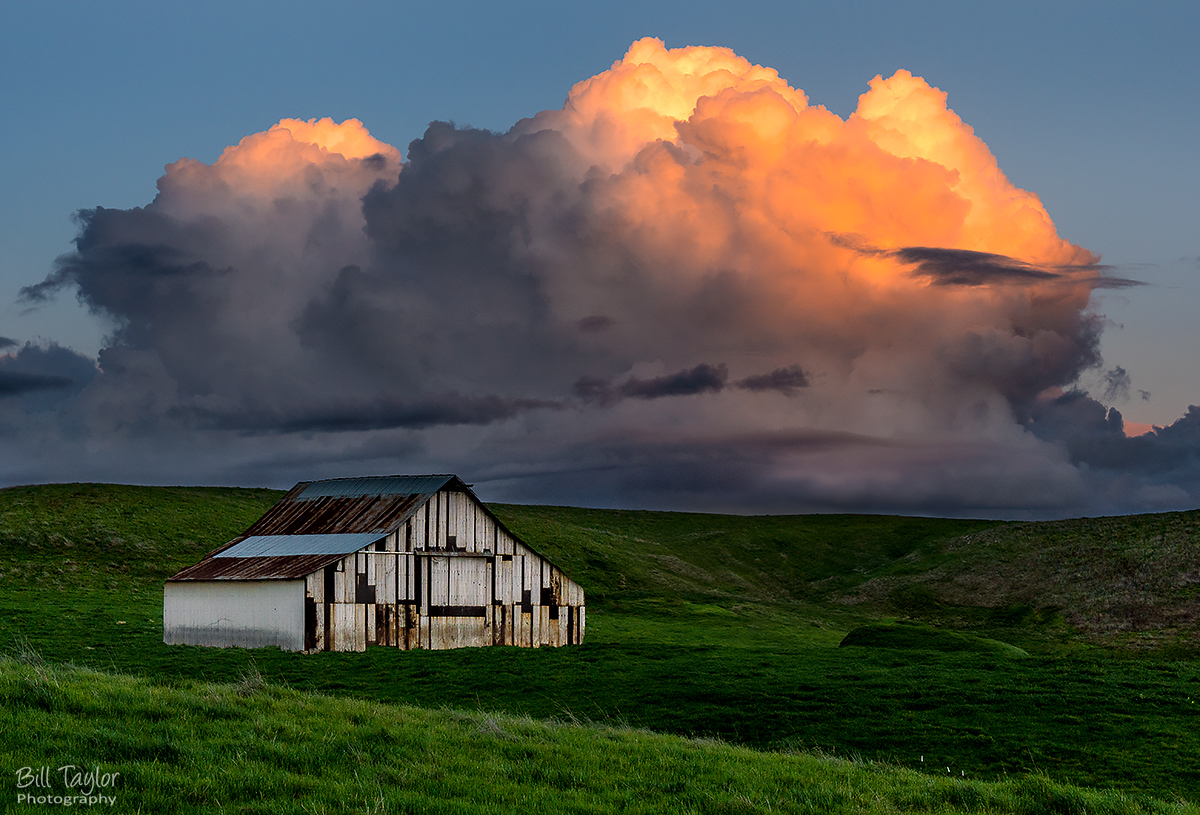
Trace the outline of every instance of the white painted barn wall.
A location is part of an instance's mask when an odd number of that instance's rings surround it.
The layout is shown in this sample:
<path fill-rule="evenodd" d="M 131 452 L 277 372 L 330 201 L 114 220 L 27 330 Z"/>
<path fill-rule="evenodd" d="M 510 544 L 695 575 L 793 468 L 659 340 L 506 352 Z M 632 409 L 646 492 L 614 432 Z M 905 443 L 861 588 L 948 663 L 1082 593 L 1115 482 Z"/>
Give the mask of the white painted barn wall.
<path fill-rule="evenodd" d="M 164 594 L 164 643 L 256 648 L 271 646 L 294 651 L 304 650 L 304 614 L 305 580 L 182 581 L 166 583 Z"/>

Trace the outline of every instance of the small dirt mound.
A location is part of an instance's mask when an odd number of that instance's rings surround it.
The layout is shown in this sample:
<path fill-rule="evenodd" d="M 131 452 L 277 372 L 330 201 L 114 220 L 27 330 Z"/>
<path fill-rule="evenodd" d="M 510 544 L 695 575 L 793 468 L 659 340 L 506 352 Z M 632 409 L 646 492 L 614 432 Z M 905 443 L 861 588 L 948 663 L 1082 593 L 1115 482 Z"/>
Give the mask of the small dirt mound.
<path fill-rule="evenodd" d="M 896 622 L 892 623 L 872 623 L 853 630 L 844 637 L 838 647 L 864 647 L 955 652 L 974 652 L 1015 658 L 1029 656 L 1025 650 L 1004 642 L 967 633 L 944 630 L 921 624 Z"/>

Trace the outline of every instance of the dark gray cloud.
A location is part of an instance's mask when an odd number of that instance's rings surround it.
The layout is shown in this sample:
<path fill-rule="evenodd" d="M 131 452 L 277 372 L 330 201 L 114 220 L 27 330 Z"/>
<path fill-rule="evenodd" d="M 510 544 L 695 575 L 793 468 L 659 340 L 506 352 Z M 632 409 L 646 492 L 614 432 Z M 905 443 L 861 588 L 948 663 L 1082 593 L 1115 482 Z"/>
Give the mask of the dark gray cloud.
<path fill-rule="evenodd" d="M 1121 366 L 1116 366 L 1104 373 L 1102 378 L 1104 387 L 1103 395 L 1105 400 L 1110 401 L 1119 399 L 1128 400 L 1131 384 L 1131 378 L 1127 371 Z"/>
<path fill-rule="evenodd" d="M 1190 406 L 1184 416 L 1167 426 L 1154 428 L 1148 433 L 1131 437 L 1125 435 L 1123 418 L 1119 410 L 1105 405 L 1081 391 L 1071 391 L 1056 397 L 1037 400 L 1023 418 L 1025 425 L 1038 437 L 1064 445 L 1073 464 L 1083 466 L 1088 479 L 1101 492 L 1096 497 L 1096 504 L 1110 507 L 1109 511 L 1135 511 L 1148 506 L 1175 507 L 1193 504 L 1200 493 L 1200 406 Z"/>
<path fill-rule="evenodd" d="M 728 370 L 724 364 L 712 365 L 703 363 L 688 370 L 678 372 L 674 374 L 646 379 L 631 377 L 619 386 L 618 393 L 625 398 L 653 399 L 672 396 L 688 396 L 697 394 L 718 392 L 722 390 L 728 377 Z"/>
<path fill-rule="evenodd" d="M 1054 281 L 1058 280 L 1075 282 L 1085 275 L 1092 288 L 1118 289 L 1146 285 L 1141 281 L 1109 275 L 1111 267 L 1096 264 L 1063 266 L 1041 266 L 998 254 L 959 249 L 935 247 L 907 247 L 884 253 L 915 267 L 914 274 L 930 278 L 937 285 L 974 286 Z"/>
<path fill-rule="evenodd" d="M 692 396 L 705 393 L 718 393 L 724 389 L 728 376 L 728 368 L 723 364 L 701 363 L 693 368 L 662 376 L 644 379 L 632 376 L 617 384 L 608 379 L 593 377 L 580 377 L 572 386 L 572 395 L 586 402 L 610 407 L 623 399 L 638 399 L 649 400 L 667 397 Z"/>
<path fill-rule="evenodd" d="M 946 247 L 914 246 L 891 250 L 874 247 L 860 235 L 832 233 L 825 236 L 834 244 L 867 256 L 887 256 L 914 267 L 912 274 L 929 278 L 936 285 L 955 286 L 1016 285 L 1059 281 L 1074 284 L 1084 280 L 1094 289 L 1122 289 L 1147 285 L 1141 280 L 1113 275 L 1113 267 L 1098 263 L 1061 265 L 1039 265 L 1001 254 Z"/>
<path fill-rule="evenodd" d="M 66 377 L 8 371 L 0 368 L 0 397 L 11 396 L 36 390 L 59 389 L 69 387 L 73 381 Z"/>
<path fill-rule="evenodd" d="M 563 402 L 503 397 L 495 395 L 474 397 L 450 392 L 440 397 L 411 402 L 384 400 L 373 402 L 338 402 L 324 409 L 315 407 L 299 412 L 247 410 L 229 414 L 201 414 L 200 418 L 221 429 L 268 433 L 349 432 L 388 429 L 424 429 L 438 426 L 485 425 L 513 418 L 524 411 L 564 408 Z"/>
<path fill-rule="evenodd" d="M 581 377 L 572 385 L 572 395 L 588 403 L 611 406 L 624 399 L 657 399 L 666 397 L 691 396 L 708 393 L 719 393 L 728 387 L 729 372 L 726 365 L 702 363 L 692 368 L 666 375 L 644 379 L 632 376 L 619 383 L 596 377 Z M 788 396 L 794 395 L 798 389 L 810 386 L 808 376 L 800 366 L 795 365 L 784 368 L 778 368 L 768 373 L 749 376 L 732 383 L 731 387 L 756 392 L 775 391 Z"/>
<path fill-rule="evenodd" d="M 612 327 L 615 322 L 612 318 L 605 315 L 590 315 L 579 320 L 578 325 L 580 330 L 586 332 L 601 332 Z"/>
<path fill-rule="evenodd" d="M 620 438 L 597 437 L 568 447 L 550 466 L 544 459 L 526 458 L 515 448 L 508 459 L 479 469 L 471 476 L 479 487 L 503 500 L 527 500 L 532 493 L 547 503 L 570 503 L 580 495 L 589 495 L 591 505 L 724 512 L 836 512 L 925 513 L 942 516 L 1045 517 L 1064 505 L 1087 507 L 1087 493 L 1074 468 L 1002 443 L 973 440 L 948 441 L 932 445 L 922 440 L 899 441 L 881 436 L 840 431 L 788 430 L 723 435 L 701 432 L 626 433 Z M 1020 470 L 1027 478 L 1000 482 L 977 467 L 979 460 L 987 460 L 993 468 Z"/>
<path fill-rule="evenodd" d="M 608 406 L 614 404 L 621 399 L 611 380 L 597 377 L 585 377 L 578 378 L 572 386 L 571 394 L 585 402 Z"/>
<path fill-rule="evenodd" d="M 0 336 L 0 349 L 5 348 L 14 347 L 20 344 L 17 341 L 10 338 Z"/>
<path fill-rule="evenodd" d="M 1057 279 L 1059 274 L 1001 255 L 967 250 L 932 247 L 906 247 L 890 253 L 902 262 L 916 266 L 914 273 L 931 278 L 935 284 L 976 286 L 1000 283 L 1024 283 Z"/>
<path fill-rule="evenodd" d="M 54 343 L 44 346 L 27 343 L 14 354 L 0 356 L 0 398 L 39 393 L 37 398 L 25 402 L 26 407 L 39 408 L 51 406 L 84 388 L 98 372 L 90 360 Z M 17 345 L 10 341 L 8 347 Z"/>
<path fill-rule="evenodd" d="M 1074 382 L 1083 372 L 1101 365 L 1100 340 L 1103 324 L 1101 318 L 1070 308 L 1072 294 L 1060 299 L 1049 293 L 1030 302 L 1031 312 L 1015 320 L 1011 330 L 1003 332 L 968 329 L 952 344 L 943 345 L 937 352 L 946 365 L 965 383 L 973 382 L 982 383 L 1002 394 L 1014 406 L 1024 405 L 1048 388 Z"/>
<path fill-rule="evenodd" d="M 735 383 L 737 387 L 752 391 L 777 391 L 789 396 L 794 395 L 798 389 L 807 388 L 811 383 L 808 375 L 798 364 L 784 368 L 778 368 L 766 374 L 754 375 L 745 378 Z"/>
<path fill-rule="evenodd" d="M 149 209 L 117 210 L 98 207 L 75 214 L 82 228 L 75 241 L 76 251 L 59 257 L 54 270 L 43 282 L 21 288 L 21 301 L 34 304 L 44 302 L 62 288 L 73 287 L 90 307 L 122 320 L 121 331 L 135 342 L 153 342 L 153 337 L 147 334 L 173 305 L 190 304 L 199 289 L 195 281 L 231 271 L 213 269 L 203 257 L 204 246 L 221 244 L 222 224 L 211 220 L 186 225 Z"/>

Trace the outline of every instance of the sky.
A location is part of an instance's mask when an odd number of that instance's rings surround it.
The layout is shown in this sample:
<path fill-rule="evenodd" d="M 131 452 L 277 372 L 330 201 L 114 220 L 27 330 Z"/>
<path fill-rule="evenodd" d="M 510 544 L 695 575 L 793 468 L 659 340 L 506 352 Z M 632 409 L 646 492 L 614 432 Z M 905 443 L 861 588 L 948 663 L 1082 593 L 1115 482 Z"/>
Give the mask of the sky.
<path fill-rule="evenodd" d="M 256 4 L 44 3 L 0 9 L 0 51 L 10 125 L 0 132 L 0 484 L 82 480 L 287 486 L 298 480 L 374 473 L 459 472 L 488 500 L 748 512 L 859 511 L 1039 518 L 1196 507 L 1200 498 L 1200 259 L 1195 46 L 1200 12 L 1192 3 L 781 3 L 425 4 L 265 2 Z"/>

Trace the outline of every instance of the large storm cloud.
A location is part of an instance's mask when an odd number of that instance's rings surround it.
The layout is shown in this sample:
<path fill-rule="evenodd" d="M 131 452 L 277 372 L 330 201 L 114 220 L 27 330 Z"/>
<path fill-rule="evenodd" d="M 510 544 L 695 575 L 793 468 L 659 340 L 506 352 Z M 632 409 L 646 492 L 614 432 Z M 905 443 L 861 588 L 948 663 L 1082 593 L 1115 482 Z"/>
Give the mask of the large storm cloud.
<path fill-rule="evenodd" d="M 539 113 L 501 134 L 435 122 L 402 153 L 372 137 L 359 122 L 286 120 L 227 149 L 212 166 L 185 159 L 168 166 L 155 199 L 143 208 L 85 210 L 75 250 L 23 295 L 33 305 L 67 289 L 117 325 L 96 377 L 69 392 L 55 426 L 38 431 L 59 452 L 1 475 L 57 475 L 68 467 L 120 466 L 143 479 L 269 480 L 374 471 L 460 470 L 490 497 L 585 503 L 781 511 L 825 508 L 1032 515 L 1193 505 L 1200 496 L 1195 416 L 1137 439 L 1126 438 L 1119 415 L 1074 388 L 1081 373 L 1098 368 L 1101 319 L 1088 308 L 1096 288 L 1121 285 L 1090 252 L 1061 239 L 1037 196 L 1010 184 L 987 147 L 947 105 L 944 93 L 904 71 L 874 81 L 846 120 L 814 105 L 772 71 L 719 48 L 667 49 L 657 40 L 641 40 L 608 71 L 574 86 L 561 109 Z M 0 387 L 23 392 L 68 387 L 54 375 L 0 367 Z M 84 443 L 105 457 L 69 460 L 70 446 Z"/>

